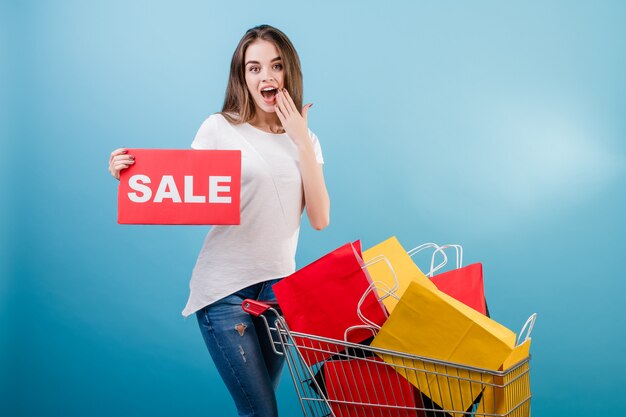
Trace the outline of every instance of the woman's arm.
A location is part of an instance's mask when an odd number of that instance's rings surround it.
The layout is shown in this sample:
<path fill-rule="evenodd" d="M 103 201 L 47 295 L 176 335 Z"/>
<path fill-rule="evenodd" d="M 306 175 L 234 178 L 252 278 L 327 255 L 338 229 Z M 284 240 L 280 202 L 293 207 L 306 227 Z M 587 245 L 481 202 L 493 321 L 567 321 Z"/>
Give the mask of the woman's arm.
<path fill-rule="evenodd" d="M 307 136 L 306 140 L 299 141 L 299 153 L 300 167 L 303 183 L 306 212 L 312 226 L 317 230 L 321 230 L 329 225 L 330 209 L 330 202 L 328 193 L 326 187 L 323 172 L 323 164 L 318 163 L 315 154 L 312 142 Z"/>
<path fill-rule="evenodd" d="M 303 182 L 305 204 L 307 215 L 312 226 L 317 230 L 321 230 L 329 225 L 330 215 L 330 202 L 325 183 L 322 166 L 317 161 L 313 145 L 307 125 L 307 114 L 311 105 L 304 106 L 301 115 L 297 110 L 296 106 L 286 90 L 278 91 L 277 98 L 276 112 L 285 130 L 298 148 L 301 174 Z"/>

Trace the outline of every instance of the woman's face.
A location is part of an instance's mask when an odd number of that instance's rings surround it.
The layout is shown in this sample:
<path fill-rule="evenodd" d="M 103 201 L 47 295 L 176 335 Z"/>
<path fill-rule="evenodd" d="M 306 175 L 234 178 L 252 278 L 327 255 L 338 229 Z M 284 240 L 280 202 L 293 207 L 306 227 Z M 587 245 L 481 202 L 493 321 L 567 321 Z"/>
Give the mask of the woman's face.
<path fill-rule="evenodd" d="M 277 90 L 284 87 L 284 68 L 282 59 L 276 47 L 273 43 L 263 40 L 257 40 L 248 46 L 244 58 L 246 84 L 250 93 L 253 97 L 256 109 L 268 112 L 275 112 L 276 96 Z"/>

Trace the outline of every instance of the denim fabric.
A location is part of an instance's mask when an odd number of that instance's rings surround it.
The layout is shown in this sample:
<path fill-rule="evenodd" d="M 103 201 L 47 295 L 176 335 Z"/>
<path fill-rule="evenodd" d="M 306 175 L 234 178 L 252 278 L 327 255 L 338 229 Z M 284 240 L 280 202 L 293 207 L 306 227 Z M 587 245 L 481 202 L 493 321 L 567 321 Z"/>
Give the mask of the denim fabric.
<path fill-rule="evenodd" d="M 271 346 L 272 341 L 268 335 L 265 324 L 260 318 L 256 318 L 243 311 L 241 306 L 244 299 L 267 300 L 275 301 L 275 296 L 271 286 L 281 279 L 276 279 L 250 286 L 217 301 L 196 312 L 200 329 L 209 352 L 236 405 L 239 417 L 273 417 L 278 416 L 275 393 L 284 363 L 284 357 L 274 353 Z"/>

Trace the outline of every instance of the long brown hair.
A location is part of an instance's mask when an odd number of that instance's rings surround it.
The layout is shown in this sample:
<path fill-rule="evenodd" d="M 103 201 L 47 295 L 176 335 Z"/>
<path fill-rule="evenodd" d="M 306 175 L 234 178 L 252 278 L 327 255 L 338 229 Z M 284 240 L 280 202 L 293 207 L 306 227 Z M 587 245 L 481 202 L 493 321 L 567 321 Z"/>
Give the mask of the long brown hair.
<path fill-rule="evenodd" d="M 248 30 L 240 41 L 232 56 L 229 79 L 225 95 L 224 104 L 221 113 L 228 121 L 234 124 L 240 124 L 250 121 L 255 115 L 256 111 L 253 98 L 248 90 L 245 78 L 245 64 L 244 60 L 246 51 L 249 45 L 259 39 L 271 42 L 275 45 L 283 62 L 284 70 L 284 85 L 300 113 L 302 109 L 303 82 L 299 57 L 293 45 L 287 36 L 278 29 L 268 25 L 259 25 Z"/>

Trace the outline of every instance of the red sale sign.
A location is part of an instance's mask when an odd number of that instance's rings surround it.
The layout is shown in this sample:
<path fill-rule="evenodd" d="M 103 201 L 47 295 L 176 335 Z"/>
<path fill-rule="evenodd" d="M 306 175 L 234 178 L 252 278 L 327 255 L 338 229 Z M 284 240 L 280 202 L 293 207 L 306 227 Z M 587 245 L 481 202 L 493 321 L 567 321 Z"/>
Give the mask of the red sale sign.
<path fill-rule="evenodd" d="M 231 225 L 240 224 L 241 152 L 232 150 L 173 150 L 151 149 L 128 149 L 128 154 L 135 156 L 135 163 L 128 168 L 121 171 L 118 195 L 118 224 L 180 224 Z"/>

